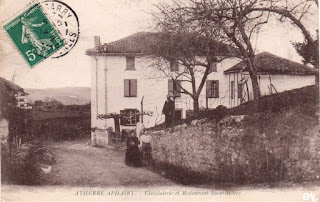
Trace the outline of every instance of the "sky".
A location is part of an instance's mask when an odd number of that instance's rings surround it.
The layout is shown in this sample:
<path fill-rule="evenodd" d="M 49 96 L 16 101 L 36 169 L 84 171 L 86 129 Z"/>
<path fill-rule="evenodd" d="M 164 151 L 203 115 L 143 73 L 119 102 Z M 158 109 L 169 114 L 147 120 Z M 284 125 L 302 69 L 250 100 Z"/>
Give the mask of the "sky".
<path fill-rule="evenodd" d="M 91 68 L 90 57 L 84 54 L 86 49 L 93 48 L 93 36 L 100 36 L 102 43 L 106 43 L 111 42 L 141 31 L 152 31 L 153 24 L 150 12 L 154 8 L 154 4 L 161 2 L 167 2 L 170 0 L 61 0 L 71 7 L 75 11 L 78 16 L 80 25 L 80 34 L 79 39 L 75 47 L 66 55 L 57 59 L 48 58 L 41 62 L 31 69 L 2 29 L 0 31 L 0 76 L 10 80 L 15 76 L 13 81 L 23 88 L 47 88 L 70 87 L 90 87 L 91 73 Z M 267 51 L 274 54 L 300 63 L 303 59 L 297 54 L 291 43 L 293 41 L 303 41 L 303 36 L 300 31 L 287 23 L 272 22 L 262 28 L 258 36 L 254 41 L 257 52 Z M 0 13 L 2 22 L 13 16 L 27 5 L 30 0 L 16 0 L 14 5 L 11 0 L 2 0 L 0 3 Z M 308 19 L 307 24 L 314 30 L 318 25 L 318 17 L 313 17 Z"/>

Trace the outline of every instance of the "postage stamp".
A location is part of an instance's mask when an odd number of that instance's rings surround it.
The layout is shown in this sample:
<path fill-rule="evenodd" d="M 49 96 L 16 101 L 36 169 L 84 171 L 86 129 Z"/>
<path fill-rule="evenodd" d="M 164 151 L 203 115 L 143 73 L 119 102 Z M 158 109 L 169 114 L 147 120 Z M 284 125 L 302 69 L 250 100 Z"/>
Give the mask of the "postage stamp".
<path fill-rule="evenodd" d="M 35 3 L 7 23 L 3 27 L 8 34 L 31 68 L 40 62 L 47 58 L 52 54 L 56 52 L 62 47 L 64 46 L 64 41 L 55 28 L 44 13 L 39 3 Z"/>
<path fill-rule="evenodd" d="M 48 18 L 55 24 L 55 28 L 57 28 L 58 33 L 63 37 L 65 45 L 58 51 L 51 56 L 51 58 L 59 58 L 69 53 L 75 46 L 78 41 L 80 32 L 79 20 L 77 15 L 75 11 L 69 6 L 65 3 L 57 0 L 46 0 L 40 3 L 42 7 L 43 11 Z"/>

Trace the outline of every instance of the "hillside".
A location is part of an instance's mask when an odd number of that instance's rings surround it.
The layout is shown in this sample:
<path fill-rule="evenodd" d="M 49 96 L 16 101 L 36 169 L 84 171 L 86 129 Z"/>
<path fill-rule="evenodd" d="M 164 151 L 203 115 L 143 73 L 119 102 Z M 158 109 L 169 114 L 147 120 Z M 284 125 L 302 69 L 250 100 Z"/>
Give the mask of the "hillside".
<path fill-rule="evenodd" d="M 91 89 L 87 87 L 69 87 L 65 88 L 57 88 L 37 89 L 25 89 L 26 92 L 30 94 L 29 97 L 30 101 L 33 102 L 36 100 L 44 100 L 49 98 L 50 99 L 55 99 L 61 102 L 66 105 L 70 105 L 75 104 L 79 105 L 86 104 L 90 102 L 90 93 Z"/>

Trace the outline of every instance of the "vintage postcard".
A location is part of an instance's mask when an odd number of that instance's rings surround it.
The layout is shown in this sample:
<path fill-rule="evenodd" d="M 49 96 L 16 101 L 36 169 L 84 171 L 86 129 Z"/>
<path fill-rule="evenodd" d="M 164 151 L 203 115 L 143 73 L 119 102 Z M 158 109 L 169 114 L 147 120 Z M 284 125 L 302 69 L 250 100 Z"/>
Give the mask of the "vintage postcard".
<path fill-rule="evenodd" d="M 319 0 L 79 0 L 0 0 L 0 129 L 1 151 L 1 201 L 302 201 L 319 202 L 320 196 L 319 40 Z"/>

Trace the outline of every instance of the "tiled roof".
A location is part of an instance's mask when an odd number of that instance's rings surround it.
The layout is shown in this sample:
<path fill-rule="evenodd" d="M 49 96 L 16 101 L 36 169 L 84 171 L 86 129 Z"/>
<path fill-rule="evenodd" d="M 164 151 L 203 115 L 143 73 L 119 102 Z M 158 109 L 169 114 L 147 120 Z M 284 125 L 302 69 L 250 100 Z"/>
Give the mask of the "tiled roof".
<path fill-rule="evenodd" d="M 163 35 L 161 33 L 149 32 L 139 32 L 134 34 L 116 41 L 109 43 L 105 44 L 101 44 L 98 48 L 88 49 L 85 53 L 89 55 L 102 54 L 140 54 L 150 54 L 152 47 L 156 45 L 159 41 L 163 39 Z M 225 44 L 216 42 L 214 45 L 218 55 L 235 54 L 235 49 Z"/>
<path fill-rule="evenodd" d="M 23 92 L 24 92 L 24 89 L 10 81 L 5 79 L 1 77 L 0 78 L 0 83 L 2 83 L 2 84 L 7 86 L 12 89 L 16 91 Z"/>
<path fill-rule="evenodd" d="M 301 64 L 272 54 L 267 52 L 263 52 L 256 55 L 255 59 L 257 71 L 258 73 L 279 74 L 300 75 L 313 75 L 319 72 L 315 69 L 306 65 Z M 244 61 L 242 61 L 230 68 L 224 71 L 224 73 L 229 73 L 243 71 L 248 71 L 248 69 L 245 64 Z"/>

